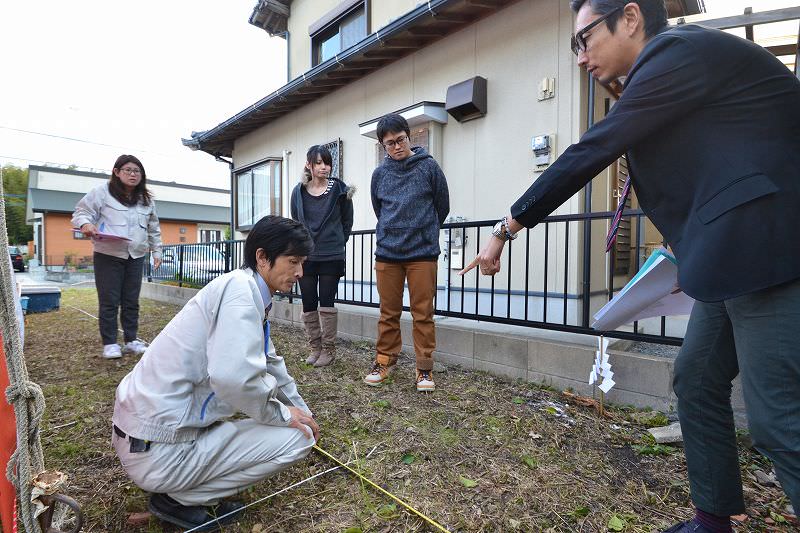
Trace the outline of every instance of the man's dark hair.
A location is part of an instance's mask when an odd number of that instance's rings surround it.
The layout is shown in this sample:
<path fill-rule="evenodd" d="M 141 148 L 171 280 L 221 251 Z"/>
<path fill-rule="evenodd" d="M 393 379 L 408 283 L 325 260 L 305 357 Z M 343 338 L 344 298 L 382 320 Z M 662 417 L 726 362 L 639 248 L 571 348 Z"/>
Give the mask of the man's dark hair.
<path fill-rule="evenodd" d="M 130 207 L 136 205 L 141 202 L 144 205 L 149 205 L 152 196 L 146 186 L 146 174 L 145 169 L 141 162 L 137 157 L 127 154 L 123 154 L 117 158 L 114 164 L 109 184 L 109 193 L 122 204 Z M 139 183 L 130 194 L 114 171 L 121 171 L 122 167 L 129 163 L 133 163 L 137 165 L 141 172 L 141 179 Z"/>
<path fill-rule="evenodd" d="M 403 131 L 410 137 L 410 128 L 405 118 L 398 114 L 394 113 L 390 113 L 382 117 L 377 124 L 377 139 L 382 143 L 384 138 L 387 134 L 396 133 Z"/>
<path fill-rule="evenodd" d="M 300 222 L 279 216 L 270 215 L 262 218 L 254 225 L 247 236 L 244 248 L 244 264 L 248 267 L 256 271 L 256 253 L 259 248 L 264 249 L 267 258 L 272 267 L 279 256 L 309 256 L 314 246 L 312 238 L 306 229 Z"/>
<path fill-rule="evenodd" d="M 667 12 L 664 0 L 571 0 L 571 7 L 574 12 L 577 12 L 588 2 L 593 12 L 601 16 L 611 12 L 616 9 L 620 9 L 608 18 L 605 22 L 610 32 L 614 33 L 617 22 L 623 14 L 621 8 L 630 3 L 635 3 L 639 6 L 644 18 L 645 24 L 644 30 L 646 38 L 651 38 L 663 30 L 667 25 Z"/>

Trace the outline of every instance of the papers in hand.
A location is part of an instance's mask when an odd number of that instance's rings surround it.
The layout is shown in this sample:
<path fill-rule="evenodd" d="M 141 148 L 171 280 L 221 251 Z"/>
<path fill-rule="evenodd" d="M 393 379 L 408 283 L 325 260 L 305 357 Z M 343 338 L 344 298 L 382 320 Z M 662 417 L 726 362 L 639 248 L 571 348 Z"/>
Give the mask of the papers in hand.
<path fill-rule="evenodd" d="M 92 237 L 93 240 L 98 241 L 129 241 L 132 239 L 98 230 L 97 229 Z M 72 228 L 73 233 L 76 231 L 81 232 L 80 228 Z"/>
<path fill-rule="evenodd" d="M 591 325 L 595 330 L 606 331 L 614 330 L 622 325 L 646 318 L 661 316 L 689 315 L 695 301 L 678 288 L 677 263 L 673 255 L 663 248 L 653 252 L 640 270 L 619 293 L 594 315 L 595 322 Z"/>

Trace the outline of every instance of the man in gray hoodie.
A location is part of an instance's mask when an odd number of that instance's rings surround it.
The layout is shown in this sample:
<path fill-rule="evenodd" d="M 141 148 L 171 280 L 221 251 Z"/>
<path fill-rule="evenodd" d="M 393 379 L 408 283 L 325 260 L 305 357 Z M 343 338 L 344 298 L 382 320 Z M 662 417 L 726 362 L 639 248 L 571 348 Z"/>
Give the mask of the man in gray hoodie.
<path fill-rule="evenodd" d="M 409 125 L 403 117 L 397 114 L 387 114 L 377 124 L 377 136 L 388 154 L 382 164 L 373 172 L 371 184 L 371 200 L 377 219 L 376 274 L 380 303 L 376 362 L 364 380 L 370 386 L 381 386 L 388 376 L 389 369 L 395 364 L 402 345 L 400 327 L 404 287 L 407 281 L 413 322 L 413 338 L 416 357 L 416 386 L 418 391 L 432 391 L 436 387 L 432 375 L 435 332 L 433 317 L 438 257 L 440 253 L 439 230 L 449 212 L 449 193 L 445 176 L 437 163 L 423 147 L 411 147 Z"/>

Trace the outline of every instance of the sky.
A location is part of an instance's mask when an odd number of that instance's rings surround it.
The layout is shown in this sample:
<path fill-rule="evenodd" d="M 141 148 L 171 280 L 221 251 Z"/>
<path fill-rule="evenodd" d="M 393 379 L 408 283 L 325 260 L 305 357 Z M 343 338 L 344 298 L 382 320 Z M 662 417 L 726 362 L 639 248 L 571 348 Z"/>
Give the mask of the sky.
<path fill-rule="evenodd" d="M 0 3 L 0 19 L 4 22 L 0 37 L 3 60 L 0 87 L 0 164 L 61 164 L 108 172 L 117 156 L 128 152 L 142 159 L 149 179 L 228 189 L 230 182 L 228 166 L 201 152 L 193 152 L 181 144 L 181 138 L 211 128 L 286 84 L 286 43 L 247 22 L 257 0 L 5 0 Z M 705 0 L 708 16 L 738 15 L 749 5 L 757 11 L 800 5 L 800 0 Z M 798 32 L 796 21 L 788 31 Z"/>
<path fill-rule="evenodd" d="M 0 20 L 4 21 L 0 41 L 3 58 L 0 88 L 0 162 L 18 165 L 54 163 L 108 171 L 119 154 L 132 153 L 141 159 L 150 179 L 229 189 L 229 167 L 203 152 L 194 152 L 181 145 L 181 138 L 215 126 L 286 83 L 286 44 L 282 38 L 272 38 L 263 30 L 247 23 L 257 0 L 71 0 L 5 0 L 0 3 Z M 71 141 L 27 132 L 59 136 L 90 142 Z"/>

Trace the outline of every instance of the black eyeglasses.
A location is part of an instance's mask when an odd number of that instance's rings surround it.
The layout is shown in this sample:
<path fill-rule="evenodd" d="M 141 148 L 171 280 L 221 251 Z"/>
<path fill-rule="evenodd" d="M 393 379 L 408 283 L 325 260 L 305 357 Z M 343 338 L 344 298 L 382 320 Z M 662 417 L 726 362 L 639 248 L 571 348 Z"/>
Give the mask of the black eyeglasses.
<path fill-rule="evenodd" d="M 587 47 L 586 38 L 586 34 L 592 29 L 605 20 L 614 15 L 617 11 L 621 10 L 625 6 L 621 6 L 616 8 L 595 20 L 574 34 L 571 39 L 571 48 L 574 54 L 577 55 L 581 52 L 585 52 Z"/>
<path fill-rule="evenodd" d="M 393 149 L 397 145 L 403 145 L 408 139 L 407 135 L 402 135 L 396 138 L 398 139 L 388 141 L 381 144 L 387 149 Z"/>

